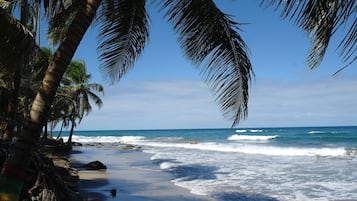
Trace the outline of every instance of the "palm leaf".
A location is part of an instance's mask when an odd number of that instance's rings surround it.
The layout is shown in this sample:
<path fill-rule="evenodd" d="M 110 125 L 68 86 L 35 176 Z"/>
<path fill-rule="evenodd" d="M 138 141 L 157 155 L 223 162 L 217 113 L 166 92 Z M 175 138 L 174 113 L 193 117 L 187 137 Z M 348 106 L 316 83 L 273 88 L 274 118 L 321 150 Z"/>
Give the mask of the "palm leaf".
<path fill-rule="evenodd" d="M 225 117 L 233 121 L 233 126 L 238 124 L 241 118 L 247 118 L 248 108 L 248 94 L 249 82 L 253 73 L 251 64 L 248 55 L 248 49 L 243 40 L 237 32 L 239 24 L 233 22 L 229 16 L 221 12 L 211 0 L 204 0 L 200 1 L 194 0 L 183 0 L 177 1 L 165 0 L 162 5 L 162 9 L 166 11 L 165 15 L 168 19 L 173 24 L 175 31 L 179 33 L 179 41 L 186 54 L 201 71 L 206 81 L 213 91 L 217 101 Z"/>
<path fill-rule="evenodd" d="M 12 2 L 4 0 L 0 0 L 0 7 L 4 9 L 8 9 L 11 8 Z"/>
<path fill-rule="evenodd" d="M 6 66 L 13 66 L 17 63 L 20 56 L 22 55 L 31 54 L 31 55 L 35 61 L 32 63 L 36 63 L 36 66 L 43 68 L 47 67 L 48 63 L 48 57 L 39 46 L 37 46 L 30 30 L 29 30 L 17 20 L 13 17 L 4 9 L 0 8 L 0 27 L 2 27 L 0 30 L 0 63 Z"/>
<path fill-rule="evenodd" d="M 88 97 L 95 103 L 96 106 L 97 104 L 98 108 L 101 108 L 103 106 L 103 102 L 102 102 L 101 98 L 91 91 L 89 89 L 87 93 Z"/>
<path fill-rule="evenodd" d="M 106 76 L 108 77 L 111 82 L 118 80 L 130 69 L 137 58 L 142 52 L 147 41 L 148 37 L 148 18 L 145 6 L 145 0 L 137 0 L 133 1 L 121 0 L 108 0 L 103 2 L 102 13 L 101 17 L 98 19 L 100 23 L 100 32 L 98 38 L 99 45 L 98 47 L 99 57 L 102 63 L 101 68 Z"/>
<path fill-rule="evenodd" d="M 87 93 L 86 92 L 82 92 L 79 98 L 78 109 L 77 107 L 78 112 L 78 116 L 79 122 L 80 123 L 84 116 L 89 114 L 91 112 L 92 108 L 90 104 L 89 98 Z"/>
<path fill-rule="evenodd" d="M 34 40 L 30 31 L 17 20 L 8 13 L 7 11 L 0 7 L 0 25 L 1 29 L 0 30 L 0 61 L 8 66 L 14 66 L 17 62 L 21 54 L 29 54 L 29 50 L 32 45 L 35 44 Z"/>
<path fill-rule="evenodd" d="M 49 25 L 48 34 L 48 38 L 53 45 L 58 45 L 64 38 L 68 30 L 68 29 L 79 9 L 84 6 L 84 1 L 73 1 L 69 4 L 70 3 L 63 4 L 64 1 L 60 1 L 56 0 L 57 1 L 51 1 L 51 5 L 50 3 L 46 8 L 45 6 L 47 16 L 48 18 Z"/>
<path fill-rule="evenodd" d="M 262 0 L 261 5 L 271 6 L 275 5 L 277 10 L 282 6 L 281 15 L 284 19 L 287 18 L 294 21 L 296 25 L 304 30 L 309 36 L 312 41 L 312 47 L 307 58 L 307 62 L 311 69 L 317 67 L 322 61 L 331 38 L 337 30 L 343 31 L 345 27 L 351 27 L 346 29 L 347 31 L 337 47 L 344 62 L 351 64 L 357 59 L 355 54 L 357 49 L 356 43 L 357 41 L 357 22 L 356 16 L 357 8 L 355 0 L 288 0 L 290 1 L 282 0 Z"/>

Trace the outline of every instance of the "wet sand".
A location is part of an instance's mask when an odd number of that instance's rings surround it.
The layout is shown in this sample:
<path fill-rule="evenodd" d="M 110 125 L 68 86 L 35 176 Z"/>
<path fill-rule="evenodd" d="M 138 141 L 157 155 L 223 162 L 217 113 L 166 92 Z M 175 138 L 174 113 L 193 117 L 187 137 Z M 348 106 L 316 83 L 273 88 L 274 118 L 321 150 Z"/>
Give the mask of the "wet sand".
<path fill-rule="evenodd" d="M 212 201 L 216 199 L 199 195 L 191 194 L 188 189 L 181 188 L 170 181 L 174 177 L 168 172 L 164 172 L 157 166 L 150 161 L 150 154 L 135 150 L 124 150 L 115 147 L 111 148 L 101 147 L 102 148 L 83 146 L 83 147 L 74 147 L 75 153 L 71 155 L 71 159 L 75 166 L 80 167 L 80 163 L 84 164 L 97 160 L 102 162 L 107 166 L 107 170 L 84 170 L 79 167 L 79 172 L 80 182 L 79 186 L 81 193 L 85 196 L 87 200 L 96 201 L 183 201 Z"/>

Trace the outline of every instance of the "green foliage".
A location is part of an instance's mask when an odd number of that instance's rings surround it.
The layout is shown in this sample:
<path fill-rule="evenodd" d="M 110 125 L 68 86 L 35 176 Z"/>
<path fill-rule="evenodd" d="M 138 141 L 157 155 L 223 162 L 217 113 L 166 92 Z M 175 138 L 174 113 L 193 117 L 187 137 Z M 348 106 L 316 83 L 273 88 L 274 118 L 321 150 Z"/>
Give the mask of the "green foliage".
<path fill-rule="evenodd" d="M 19 127 L 25 112 L 24 109 L 29 107 L 32 101 L 42 79 L 45 71 L 48 65 L 48 58 L 36 44 L 31 32 L 23 24 L 17 20 L 6 10 L 0 8 L 0 34 L 0 71 L 1 69 L 0 78 L 0 117 L 6 124 L 6 121 L 15 121 Z M 26 71 L 31 71 L 32 78 L 32 82 L 28 82 L 24 80 L 24 76 L 16 75 L 19 64 L 23 66 L 18 73 L 24 75 Z M 13 107 L 15 100 L 19 100 L 18 107 Z M 21 92 L 16 95 L 15 90 L 19 90 Z M 29 58 L 26 63 L 22 58 Z M 19 84 L 15 84 L 19 80 Z"/>
<path fill-rule="evenodd" d="M 58 45 L 62 41 L 68 30 L 69 25 L 72 23 L 74 18 L 81 6 L 84 6 L 84 1 L 63 1 L 65 2 L 59 4 L 59 6 L 52 3 L 47 8 L 48 18 L 49 24 L 48 33 L 47 37 L 52 45 Z"/>
<path fill-rule="evenodd" d="M 0 39 L 1 37 L 0 44 L 0 65 L 13 69 L 16 65 L 21 55 L 29 55 L 32 51 L 31 47 L 34 47 L 35 42 L 30 31 L 17 20 L 13 17 L 7 11 L 0 7 Z"/>
<path fill-rule="evenodd" d="M 54 125 L 61 122 L 63 127 L 67 127 L 72 123 L 74 127 L 77 126 L 76 120 L 80 123 L 84 116 L 88 115 L 92 109 L 90 102 L 92 102 L 100 108 L 103 104 L 101 98 L 94 93 L 97 92 L 103 93 L 104 89 L 102 85 L 95 83 L 89 83 L 91 75 L 86 73 L 86 66 L 84 61 L 72 61 L 62 79 L 62 84 L 58 89 L 53 103 L 51 109 L 50 121 L 52 121 Z"/>

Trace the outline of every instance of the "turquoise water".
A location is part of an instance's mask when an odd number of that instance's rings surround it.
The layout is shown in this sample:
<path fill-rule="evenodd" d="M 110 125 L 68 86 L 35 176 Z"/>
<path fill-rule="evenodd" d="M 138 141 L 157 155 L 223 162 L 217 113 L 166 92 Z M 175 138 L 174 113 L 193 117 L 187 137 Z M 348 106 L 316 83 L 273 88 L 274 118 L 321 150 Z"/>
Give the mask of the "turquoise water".
<path fill-rule="evenodd" d="M 221 200 L 351 200 L 357 200 L 357 126 L 354 127 L 316 127 L 294 128 L 261 128 L 227 129 L 197 129 L 175 130 L 149 130 L 127 131 L 76 131 L 73 140 L 85 143 L 128 143 L 141 146 L 144 152 L 152 153 L 151 160 L 164 171 L 172 172 L 173 182 L 177 185 L 190 189 L 192 193 L 208 195 Z"/>

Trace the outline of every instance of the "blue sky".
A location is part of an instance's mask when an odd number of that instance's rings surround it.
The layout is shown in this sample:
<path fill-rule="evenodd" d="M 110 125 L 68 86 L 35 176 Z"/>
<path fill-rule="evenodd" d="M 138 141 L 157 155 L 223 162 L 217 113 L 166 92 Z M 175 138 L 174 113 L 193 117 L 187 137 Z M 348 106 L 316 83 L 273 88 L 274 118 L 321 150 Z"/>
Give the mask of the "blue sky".
<path fill-rule="evenodd" d="M 304 62 L 310 47 L 309 38 L 291 22 L 281 19 L 278 13 L 271 8 L 262 8 L 258 6 L 259 1 L 249 1 L 237 0 L 235 1 L 218 1 L 218 7 L 224 12 L 233 16 L 236 21 L 245 24 L 241 26 L 242 31 L 239 32 L 248 45 L 255 75 L 250 87 L 249 111 L 248 118 L 241 121 L 239 127 L 315 126 L 344 125 L 357 125 L 357 82 L 356 78 L 357 68 L 353 65 L 335 76 L 331 75 L 343 66 L 336 50 L 338 40 L 333 40 L 322 64 L 317 69 L 310 71 Z M 162 16 L 157 7 L 149 5 L 150 21 L 150 40 L 143 53 L 133 68 L 119 83 L 109 86 L 100 72 L 96 49 L 96 36 L 98 32 L 93 27 L 88 31 L 77 52 L 74 59 L 84 59 L 92 76 L 92 82 L 102 83 L 106 89 L 103 98 L 104 105 L 100 110 L 94 109 L 91 114 L 83 120 L 77 129 L 82 130 L 125 129 L 162 129 L 185 128 L 225 128 L 231 126 L 231 122 L 224 119 L 207 86 L 202 80 L 199 72 L 184 55 L 176 41 L 176 34 L 172 31 L 172 27 Z M 338 33 L 335 38 L 340 38 Z"/>

